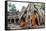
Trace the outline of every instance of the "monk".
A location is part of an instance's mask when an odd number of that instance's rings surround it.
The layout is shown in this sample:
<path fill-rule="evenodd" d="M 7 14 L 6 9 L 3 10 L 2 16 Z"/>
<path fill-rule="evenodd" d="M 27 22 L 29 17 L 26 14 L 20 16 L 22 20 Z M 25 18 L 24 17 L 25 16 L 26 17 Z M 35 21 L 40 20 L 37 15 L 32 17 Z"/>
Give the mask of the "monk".
<path fill-rule="evenodd" d="M 28 24 L 27 23 L 24 17 L 21 18 L 20 27 L 24 27 Z"/>
<path fill-rule="evenodd" d="M 39 24 L 38 23 L 36 15 L 36 11 L 34 11 L 34 16 L 33 14 L 31 18 L 32 22 L 32 27 L 35 28 L 37 28 L 35 27 Z"/>
<path fill-rule="evenodd" d="M 32 15 L 31 19 L 32 17 L 32 26 L 35 26 L 36 24 L 36 16 L 34 15 Z"/>

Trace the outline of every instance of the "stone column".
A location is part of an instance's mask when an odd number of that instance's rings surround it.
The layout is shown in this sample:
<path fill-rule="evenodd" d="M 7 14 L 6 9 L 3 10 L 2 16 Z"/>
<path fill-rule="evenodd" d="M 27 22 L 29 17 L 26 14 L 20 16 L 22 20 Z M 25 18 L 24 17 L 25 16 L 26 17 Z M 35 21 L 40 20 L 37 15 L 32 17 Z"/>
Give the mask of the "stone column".
<path fill-rule="evenodd" d="M 38 25 L 40 25 L 40 17 L 38 16 L 37 15 Z"/>
<path fill-rule="evenodd" d="M 30 28 L 32 28 L 31 18 L 31 14 L 30 17 Z"/>
<path fill-rule="evenodd" d="M 42 15 L 40 18 L 40 23 L 42 23 Z"/>
<path fill-rule="evenodd" d="M 10 18 L 10 22 L 11 24 L 11 20 Z"/>
<path fill-rule="evenodd" d="M 16 23 L 15 18 L 14 19 L 14 23 Z"/>

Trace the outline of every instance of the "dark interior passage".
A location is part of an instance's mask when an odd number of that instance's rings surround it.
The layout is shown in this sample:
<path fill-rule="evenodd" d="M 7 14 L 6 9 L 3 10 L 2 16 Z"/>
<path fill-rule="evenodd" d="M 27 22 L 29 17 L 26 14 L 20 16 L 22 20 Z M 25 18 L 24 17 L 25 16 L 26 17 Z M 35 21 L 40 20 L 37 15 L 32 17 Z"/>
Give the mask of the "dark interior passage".
<path fill-rule="evenodd" d="M 16 23 L 18 23 L 19 18 L 16 18 Z"/>
<path fill-rule="evenodd" d="M 10 23 L 10 19 L 8 19 L 8 23 Z"/>

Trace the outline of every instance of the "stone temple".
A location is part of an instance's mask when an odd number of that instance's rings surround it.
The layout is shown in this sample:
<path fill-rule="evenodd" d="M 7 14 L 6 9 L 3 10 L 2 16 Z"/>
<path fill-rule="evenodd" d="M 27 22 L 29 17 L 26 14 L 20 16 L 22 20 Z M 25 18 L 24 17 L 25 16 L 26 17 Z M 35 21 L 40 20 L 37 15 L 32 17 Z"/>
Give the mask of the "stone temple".
<path fill-rule="evenodd" d="M 18 15 L 16 15 L 16 13 L 14 15 L 12 15 L 11 14 L 8 16 L 8 24 L 15 24 L 16 26 L 19 26 L 19 28 L 17 28 L 17 29 L 20 29 L 20 28 L 29 28 L 29 27 L 32 28 L 32 24 L 34 23 L 36 25 L 35 22 L 37 23 L 37 27 L 36 28 L 38 27 L 39 29 L 40 27 L 44 27 L 45 24 L 45 13 L 44 13 L 45 11 L 42 9 L 38 7 L 35 7 L 35 5 L 34 5 L 35 3 L 29 3 L 27 7 L 24 7 L 23 5 L 21 12 L 18 12 Z M 22 23 L 21 23 L 21 19 L 23 17 L 25 18 L 25 24 L 27 22 L 29 23 L 25 27 L 20 27 L 20 26 Z M 35 15 L 35 16 L 37 18 L 36 21 L 32 21 L 32 19 L 33 17 L 32 16 Z M 9 27 L 9 25 L 8 26 Z M 16 29 L 16 27 L 15 28 Z M 36 21 L 37 21 L 37 22 Z M 21 24 L 20 24 L 21 23 Z M 17 24 L 17 25 L 16 24 Z"/>

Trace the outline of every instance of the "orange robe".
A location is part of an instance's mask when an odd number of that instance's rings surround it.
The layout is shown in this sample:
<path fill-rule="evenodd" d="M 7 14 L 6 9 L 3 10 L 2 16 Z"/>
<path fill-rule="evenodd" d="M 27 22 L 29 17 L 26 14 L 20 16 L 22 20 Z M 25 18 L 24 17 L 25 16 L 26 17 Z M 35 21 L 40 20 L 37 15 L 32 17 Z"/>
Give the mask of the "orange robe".
<path fill-rule="evenodd" d="M 21 21 L 20 26 L 23 27 L 25 26 L 25 22 Z"/>
<path fill-rule="evenodd" d="M 35 19 L 36 19 L 35 15 L 33 15 L 32 18 L 32 26 L 36 25 L 36 23 Z"/>
<path fill-rule="evenodd" d="M 21 20 L 20 27 L 24 27 L 27 26 L 28 22 L 24 21 L 26 22 L 22 21 Z"/>

